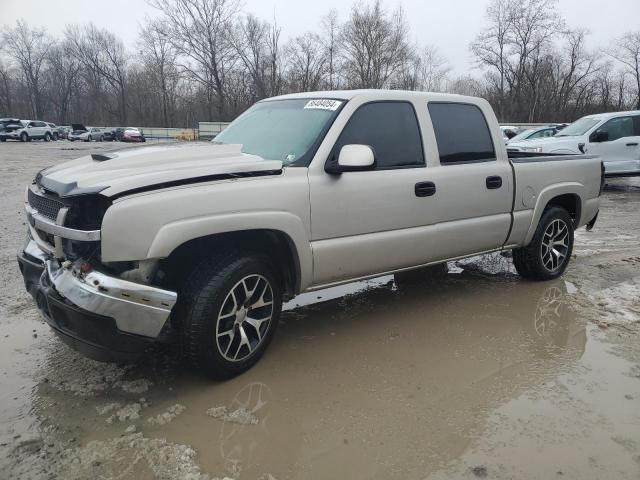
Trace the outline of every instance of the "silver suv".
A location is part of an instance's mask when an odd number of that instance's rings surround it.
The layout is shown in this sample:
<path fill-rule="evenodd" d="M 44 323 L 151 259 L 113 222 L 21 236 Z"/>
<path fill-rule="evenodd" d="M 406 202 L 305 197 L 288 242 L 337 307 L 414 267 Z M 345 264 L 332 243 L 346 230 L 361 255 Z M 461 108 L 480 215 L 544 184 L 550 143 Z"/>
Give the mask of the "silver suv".
<path fill-rule="evenodd" d="M 7 127 L 0 135 L 0 141 L 6 141 L 7 139 L 18 140 L 24 142 L 28 142 L 34 139 L 38 139 L 46 141 L 50 141 L 54 138 L 51 127 L 45 122 L 34 120 L 20 120 L 20 124 L 13 124 L 13 128 Z"/>

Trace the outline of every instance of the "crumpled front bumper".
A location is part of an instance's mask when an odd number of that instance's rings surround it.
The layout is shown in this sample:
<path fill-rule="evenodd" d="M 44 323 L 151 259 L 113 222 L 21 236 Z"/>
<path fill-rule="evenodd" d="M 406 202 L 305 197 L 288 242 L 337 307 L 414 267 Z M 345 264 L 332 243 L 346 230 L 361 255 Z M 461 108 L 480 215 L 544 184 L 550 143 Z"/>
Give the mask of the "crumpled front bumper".
<path fill-rule="evenodd" d="M 95 270 L 85 273 L 80 272 L 79 263 L 62 263 L 41 251 L 34 241 L 30 240 L 18 256 L 18 260 L 26 288 L 35 300 L 46 321 L 67 343 L 91 357 L 101 360 L 115 360 L 137 355 L 156 343 L 177 299 L 177 293 L 146 285 L 140 284 L 107 275 Z"/>

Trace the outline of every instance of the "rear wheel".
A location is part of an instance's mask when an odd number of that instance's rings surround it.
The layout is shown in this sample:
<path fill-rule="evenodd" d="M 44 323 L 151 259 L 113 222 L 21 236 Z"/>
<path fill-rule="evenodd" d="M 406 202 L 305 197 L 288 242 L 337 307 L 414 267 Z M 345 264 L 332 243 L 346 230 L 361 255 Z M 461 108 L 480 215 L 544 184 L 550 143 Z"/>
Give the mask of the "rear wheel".
<path fill-rule="evenodd" d="M 513 250 L 513 260 L 516 270 L 522 277 L 532 280 L 549 280 L 559 277 L 567 267 L 573 249 L 574 235 L 573 221 L 567 211 L 558 207 L 553 207 L 548 209 L 543 213 L 533 238 L 529 245 Z"/>
<path fill-rule="evenodd" d="M 180 300 L 176 310 L 181 336 L 182 354 L 191 365 L 216 379 L 223 380 L 239 375 L 253 366 L 260 358 L 266 349 L 276 329 L 282 305 L 281 282 L 269 260 L 262 255 L 236 252 L 228 252 L 200 263 L 188 279 L 179 295 Z"/>
<path fill-rule="evenodd" d="M 50 133 L 46 132 L 48 133 L 45 133 L 44 137 L 44 141 L 47 142 L 51 141 L 52 137 Z"/>

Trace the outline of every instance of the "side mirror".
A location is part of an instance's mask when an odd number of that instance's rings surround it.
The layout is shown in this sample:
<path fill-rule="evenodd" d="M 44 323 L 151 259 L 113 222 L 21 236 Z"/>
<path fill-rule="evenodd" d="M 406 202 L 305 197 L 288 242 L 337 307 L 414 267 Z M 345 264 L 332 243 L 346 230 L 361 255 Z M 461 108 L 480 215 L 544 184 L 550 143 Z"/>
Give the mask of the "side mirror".
<path fill-rule="evenodd" d="M 608 132 L 602 131 L 596 131 L 590 136 L 590 140 L 591 142 L 596 143 L 606 142 L 609 140 L 609 136 Z"/>
<path fill-rule="evenodd" d="M 357 144 L 345 145 L 340 150 L 337 160 L 333 159 L 325 165 L 325 172 L 333 174 L 338 174 L 349 171 L 360 171 L 373 169 L 376 163 L 374 153 L 371 147 L 367 145 Z"/>

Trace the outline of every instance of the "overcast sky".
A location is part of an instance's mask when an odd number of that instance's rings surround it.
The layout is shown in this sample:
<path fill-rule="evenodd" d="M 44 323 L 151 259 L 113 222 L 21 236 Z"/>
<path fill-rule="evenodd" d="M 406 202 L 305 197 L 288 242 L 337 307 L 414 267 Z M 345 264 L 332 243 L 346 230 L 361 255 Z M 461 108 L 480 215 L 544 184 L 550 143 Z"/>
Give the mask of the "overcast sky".
<path fill-rule="evenodd" d="M 0 0 L 1 24 L 13 24 L 19 18 L 25 18 L 30 24 L 43 26 L 55 34 L 61 33 L 67 23 L 93 22 L 100 27 L 107 28 L 121 37 L 129 47 L 135 46 L 139 24 L 149 17 L 157 14 L 157 10 L 150 7 L 142 0 L 108 0 L 103 2 L 70 0 Z M 484 14 L 488 0 L 388 0 L 383 3 L 387 9 L 393 9 L 400 3 L 405 11 L 413 38 L 421 44 L 435 44 L 449 61 L 456 73 L 467 73 L 472 68 L 468 45 L 485 23 Z M 608 45 L 613 38 L 627 31 L 640 29 L 640 0 L 559 0 L 559 10 L 570 27 L 583 27 L 590 30 L 589 46 Z M 342 20 L 347 17 L 352 4 L 349 0 L 324 0 L 318 1 L 290 0 L 244 0 L 244 10 L 270 21 L 275 17 L 282 28 L 284 39 L 318 28 L 320 19 L 332 8 L 337 9 Z"/>

